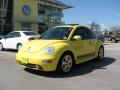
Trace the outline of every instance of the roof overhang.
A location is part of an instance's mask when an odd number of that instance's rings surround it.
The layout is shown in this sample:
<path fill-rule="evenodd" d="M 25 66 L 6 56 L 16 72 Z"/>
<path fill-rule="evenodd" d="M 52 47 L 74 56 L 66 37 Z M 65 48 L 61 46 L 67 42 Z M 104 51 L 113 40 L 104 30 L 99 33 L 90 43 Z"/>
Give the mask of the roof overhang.
<path fill-rule="evenodd" d="M 25 22 L 34 23 L 38 23 L 39 21 L 38 20 L 34 20 L 30 19 L 18 18 L 20 19 L 14 19 L 14 21 L 19 22 Z"/>
<path fill-rule="evenodd" d="M 60 1 L 54 0 L 37 0 L 37 2 L 43 5 L 51 6 L 54 7 L 63 9 L 72 8 L 73 8 L 73 7 L 64 3 Z"/>

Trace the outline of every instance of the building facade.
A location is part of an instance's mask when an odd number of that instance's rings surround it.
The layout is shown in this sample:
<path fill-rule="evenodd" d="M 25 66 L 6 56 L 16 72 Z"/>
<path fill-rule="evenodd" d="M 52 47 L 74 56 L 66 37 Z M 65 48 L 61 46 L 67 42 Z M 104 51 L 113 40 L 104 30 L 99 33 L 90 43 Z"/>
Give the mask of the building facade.
<path fill-rule="evenodd" d="M 6 34 L 11 31 L 16 30 L 14 31 L 21 30 L 26 30 L 28 31 L 33 30 L 38 32 L 41 33 L 48 28 L 54 26 L 62 24 L 64 24 L 63 20 L 62 22 L 63 14 L 63 10 L 69 8 L 71 8 L 72 7 L 68 5 L 56 0 L 0 0 L 0 34 Z"/>
<path fill-rule="evenodd" d="M 13 30 L 12 24 L 13 10 L 13 0 L 0 0 L 0 34 L 6 34 L 11 31 Z M 11 2 L 10 3 L 10 1 L 11 1 Z"/>

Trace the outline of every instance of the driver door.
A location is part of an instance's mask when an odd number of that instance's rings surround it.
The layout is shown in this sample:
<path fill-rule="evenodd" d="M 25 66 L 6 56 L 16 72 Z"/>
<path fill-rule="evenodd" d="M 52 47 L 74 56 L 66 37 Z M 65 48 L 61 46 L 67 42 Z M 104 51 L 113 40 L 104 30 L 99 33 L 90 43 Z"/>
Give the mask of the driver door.
<path fill-rule="evenodd" d="M 77 36 L 81 36 L 81 40 L 72 40 L 72 43 L 71 43 L 75 54 L 77 59 L 76 61 L 77 63 L 78 64 L 85 61 L 85 57 L 87 53 L 86 50 L 87 52 L 88 46 L 88 41 L 86 41 L 85 37 L 86 39 L 86 34 L 83 29 L 82 31 L 82 28 L 78 28 L 78 30 L 77 28 L 73 34 L 72 38 L 77 35 Z"/>

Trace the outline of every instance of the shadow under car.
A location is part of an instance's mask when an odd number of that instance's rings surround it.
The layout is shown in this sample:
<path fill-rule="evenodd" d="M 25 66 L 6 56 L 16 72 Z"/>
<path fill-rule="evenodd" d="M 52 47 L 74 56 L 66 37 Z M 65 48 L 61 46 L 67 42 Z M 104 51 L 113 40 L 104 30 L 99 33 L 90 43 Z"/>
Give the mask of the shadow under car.
<path fill-rule="evenodd" d="M 108 57 L 104 57 L 102 61 L 100 62 L 96 61 L 98 60 L 93 60 L 83 63 L 80 64 L 74 67 L 74 69 L 69 73 L 65 74 L 61 74 L 54 72 L 47 72 L 34 70 L 26 68 L 24 70 L 30 73 L 35 75 L 47 77 L 56 78 L 63 78 L 74 77 L 87 74 L 92 72 L 93 71 L 97 69 L 107 69 L 106 66 L 111 64 L 115 62 L 116 60 L 113 58 Z"/>

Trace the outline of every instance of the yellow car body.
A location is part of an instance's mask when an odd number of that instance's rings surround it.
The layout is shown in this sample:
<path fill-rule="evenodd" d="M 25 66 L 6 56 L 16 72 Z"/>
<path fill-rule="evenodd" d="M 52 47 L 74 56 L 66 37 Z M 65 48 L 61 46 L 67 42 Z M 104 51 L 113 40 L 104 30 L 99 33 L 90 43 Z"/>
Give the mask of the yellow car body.
<path fill-rule="evenodd" d="M 72 28 L 67 39 L 67 40 L 53 40 L 42 39 L 34 40 L 30 41 L 21 47 L 21 48 L 16 55 L 16 61 L 21 65 L 27 68 L 36 69 L 36 70 L 49 71 L 55 71 L 57 69 L 59 61 L 63 54 L 67 52 L 71 53 L 73 58 L 74 58 L 74 64 L 79 64 L 98 57 L 100 47 L 103 47 L 103 43 L 99 40 L 95 39 L 91 39 L 81 40 L 83 39 L 77 40 L 72 40 L 73 33 L 74 33 L 76 29 L 82 27 L 78 25 L 65 25 L 63 26 L 58 26 L 58 28 L 61 27 L 68 27 Z M 50 54 L 46 54 L 45 52 L 50 46 L 50 50 L 52 49 L 54 51 Z M 50 51 L 48 51 L 48 52 L 52 52 Z"/>

